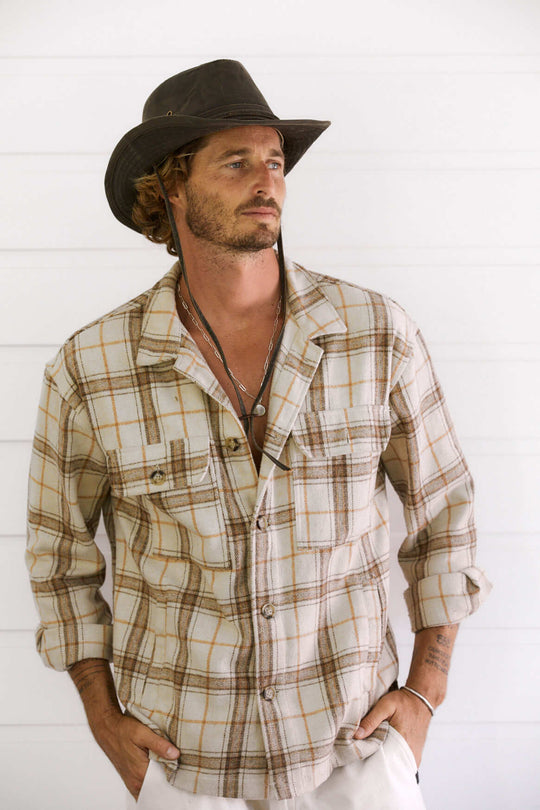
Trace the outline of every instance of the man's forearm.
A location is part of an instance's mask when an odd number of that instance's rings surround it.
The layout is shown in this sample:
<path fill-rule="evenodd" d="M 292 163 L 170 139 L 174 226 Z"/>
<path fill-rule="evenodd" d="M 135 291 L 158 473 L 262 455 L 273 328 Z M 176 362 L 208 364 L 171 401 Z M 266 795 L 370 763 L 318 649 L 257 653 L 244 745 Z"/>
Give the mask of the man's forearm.
<path fill-rule="evenodd" d="M 82 699 L 88 720 L 92 729 L 102 719 L 112 714 L 121 714 L 121 708 L 118 701 L 110 666 L 108 660 L 96 658 L 91 658 L 77 662 L 68 671 Z"/>
<path fill-rule="evenodd" d="M 453 624 L 424 629 L 416 633 L 413 653 L 406 685 L 423 695 L 430 702 L 434 708 L 440 705 L 445 698 L 451 657 L 459 625 Z"/>

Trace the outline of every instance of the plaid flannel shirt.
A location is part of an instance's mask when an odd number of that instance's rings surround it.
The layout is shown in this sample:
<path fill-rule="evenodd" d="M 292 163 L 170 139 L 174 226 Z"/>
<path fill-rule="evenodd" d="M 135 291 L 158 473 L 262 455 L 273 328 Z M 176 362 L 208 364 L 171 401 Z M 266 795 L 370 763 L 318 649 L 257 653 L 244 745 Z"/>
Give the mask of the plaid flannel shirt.
<path fill-rule="evenodd" d="M 60 671 L 89 656 L 112 659 L 118 696 L 129 713 L 172 741 L 182 753 L 178 763 L 165 763 L 171 783 L 189 791 L 232 797 L 285 799 L 313 789 L 336 767 L 372 754 L 386 737 L 385 724 L 366 740 L 352 739 L 360 719 L 397 678 L 397 654 L 387 617 L 389 534 L 386 477 L 402 499 L 408 532 L 398 556 L 409 585 L 405 595 L 413 630 L 460 621 L 477 608 L 490 586 L 474 564 L 473 487 L 421 334 L 402 308 L 383 295 L 287 263 L 287 316 L 284 336 L 272 382 L 265 447 L 291 469 L 283 472 L 264 455 L 258 474 L 236 412 L 178 318 L 175 305 L 178 264 L 151 289 L 71 336 L 46 368 L 31 461 L 27 560 L 40 619 L 36 642 L 44 663 Z M 106 564 L 93 539 L 102 513 L 112 549 L 114 603 L 111 610 L 100 593 Z"/>

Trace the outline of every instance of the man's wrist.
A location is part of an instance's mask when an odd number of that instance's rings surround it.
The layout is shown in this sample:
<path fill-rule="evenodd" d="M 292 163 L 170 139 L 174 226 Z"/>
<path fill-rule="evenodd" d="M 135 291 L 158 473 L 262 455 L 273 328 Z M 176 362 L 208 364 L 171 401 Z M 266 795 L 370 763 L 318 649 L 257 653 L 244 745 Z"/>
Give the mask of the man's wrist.
<path fill-rule="evenodd" d="M 447 691 L 447 682 L 437 679 L 433 679 L 412 677 L 410 673 L 404 686 L 417 692 L 424 697 L 435 711 L 441 706 L 445 699 Z"/>
<path fill-rule="evenodd" d="M 404 690 L 417 698 L 423 704 L 429 711 L 432 717 L 435 713 L 435 708 L 427 698 L 427 697 L 418 691 L 407 685 L 405 685 L 400 688 Z"/>
<path fill-rule="evenodd" d="M 406 686 L 421 694 L 430 704 L 433 709 L 437 709 L 443 702 L 446 696 L 451 655 L 458 628 L 457 624 L 427 628 L 416 633 L 413 655 L 410 670 L 406 682 Z"/>
<path fill-rule="evenodd" d="M 82 699 L 89 724 L 92 730 L 108 724 L 110 720 L 118 716 L 122 716 L 122 711 L 118 701 L 109 662 L 105 659 L 85 659 L 75 664 L 69 669 L 69 673 Z"/>

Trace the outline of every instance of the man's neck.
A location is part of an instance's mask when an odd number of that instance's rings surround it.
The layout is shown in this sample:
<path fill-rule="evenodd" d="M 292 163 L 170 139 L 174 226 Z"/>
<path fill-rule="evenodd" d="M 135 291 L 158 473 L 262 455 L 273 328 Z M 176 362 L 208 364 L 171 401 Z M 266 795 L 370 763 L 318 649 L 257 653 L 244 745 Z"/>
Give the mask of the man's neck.
<path fill-rule="evenodd" d="M 208 321 L 217 327 L 233 323 L 239 328 L 259 317 L 269 308 L 274 309 L 279 296 L 279 263 L 272 248 L 254 252 L 235 253 L 218 249 L 212 245 L 193 246 L 182 242 L 185 266 L 191 292 Z M 189 304 L 189 295 L 184 278 L 181 282 L 181 294 Z"/>

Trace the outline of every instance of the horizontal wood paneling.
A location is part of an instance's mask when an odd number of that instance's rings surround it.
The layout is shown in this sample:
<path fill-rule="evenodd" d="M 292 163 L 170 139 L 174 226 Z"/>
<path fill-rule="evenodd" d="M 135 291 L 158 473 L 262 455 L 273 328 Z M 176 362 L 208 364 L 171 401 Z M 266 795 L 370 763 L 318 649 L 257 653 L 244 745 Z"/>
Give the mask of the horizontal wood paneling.
<path fill-rule="evenodd" d="M 0 29 L 0 100 L 4 114 L 0 145 L 3 194 L 0 203 L 0 287 L 4 316 L 0 320 L 0 515 L 0 671 L 0 753 L 3 803 L 12 810 L 61 810 L 122 807 L 124 792 L 116 773 L 90 736 L 79 699 L 67 676 L 45 669 L 35 652 L 32 631 L 36 618 L 23 559 L 27 469 L 43 367 L 70 333 L 154 284 L 173 260 L 113 220 L 103 193 L 103 175 L 111 149 L 126 130 L 138 122 L 145 97 L 161 79 L 187 67 L 222 56 L 242 59 L 279 115 L 332 119 L 332 125 L 289 176 L 284 231 L 286 253 L 308 267 L 385 292 L 402 304 L 423 329 L 476 481 L 480 563 L 495 586 L 486 604 L 460 628 L 447 701 L 433 721 L 420 777 L 427 806 L 433 810 L 540 808 L 538 675 L 540 668 L 540 644 L 538 480 L 540 476 L 538 303 L 540 290 L 538 174 L 540 170 L 539 49 L 540 6 L 530 0 L 390 0 L 325 3 L 321 0 L 277 1 L 270 9 L 238 2 L 181 6 L 174 0 L 160 0 L 159 11 L 140 2 L 76 4 L 70 0 L 30 1 L 6 7 Z M 394 559 L 390 610 L 405 672 L 412 642 L 401 594 L 406 585 Z M 392 543 L 396 550 L 405 531 L 396 496 L 391 495 Z M 100 526 L 97 542 L 107 555 L 107 540 Z"/>
<path fill-rule="evenodd" d="M 134 266 L 129 255 L 121 269 L 112 265 L 102 257 L 96 255 L 94 264 L 60 269 L 47 266 L 38 269 L 4 268 L 0 272 L 5 299 L 15 317 L 0 324 L 0 345 L 25 344 L 36 348 L 34 358 L 45 359 L 53 356 L 61 344 L 75 331 L 153 286 L 156 282 L 173 265 L 173 258 L 165 254 L 165 259 L 156 248 L 156 265 L 153 269 Z"/>
<path fill-rule="evenodd" d="M 105 0 L 96 0 L 91 5 L 55 0 L 45 6 L 36 0 L 22 5 L 11 5 L 6 12 L 0 36 L 0 52 L 7 56 L 118 56 L 133 58 L 163 54 L 174 56 L 180 51 L 190 64 L 224 56 L 255 56 L 276 60 L 287 54 L 335 57 L 345 53 L 370 55 L 399 54 L 517 54 L 537 53 L 536 29 L 540 23 L 538 7 L 528 0 L 510 3 L 506 0 L 455 0 L 450 4 L 442 0 L 410 0 L 406 5 L 392 0 L 380 0 L 377 4 L 360 0 L 352 7 L 347 0 L 335 0 L 331 7 L 322 0 L 296 0 L 293 6 L 284 0 L 277 0 L 270 10 L 236 0 L 221 4 L 179 6 L 174 0 L 160 0 L 158 15 L 154 7 L 137 3 L 134 7 L 121 3 L 111 5 Z"/>
<path fill-rule="evenodd" d="M 289 242 L 289 256 L 307 267 L 388 294 L 408 311 L 424 332 L 434 356 L 487 360 L 528 360 L 540 357 L 536 310 L 540 295 L 540 272 L 537 266 L 512 263 L 502 267 L 495 264 L 474 265 L 456 260 L 445 265 L 436 263 L 436 250 L 413 265 L 403 257 L 403 263 L 395 263 L 382 251 L 388 262 L 380 265 L 364 260 L 361 249 L 351 250 L 350 263 L 341 264 L 338 257 L 305 249 L 294 250 Z M 153 245 L 153 253 L 132 251 L 90 251 L 83 254 L 85 261 L 73 251 L 27 252 L 24 258 L 16 253 L 0 253 L 0 278 L 4 304 L 13 315 L 8 319 L 0 319 L 0 346 L 44 344 L 51 353 L 73 332 L 152 286 L 172 265 L 174 261 L 163 248 Z"/>
<path fill-rule="evenodd" d="M 529 269 L 538 268 L 538 250 L 531 241 L 530 246 L 516 245 L 506 246 L 486 245 L 368 245 L 344 246 L 339 244 L 316 246 L 306 243 L 303 248 L 306 254 L 301 257 L 291 253 L 291 257 L 319 270 L 333 268 L 334 275 L 343 277 L 343 273 L 336 270 L 350 270 L 359 266 L 372 267 L 378 270 L 416 267 L 421 268 L 478 267 L 499 269 L 523 267 Z M 104 265 L 124 270 L 131 267 L 138 269 L 145 268 L 150 272 L 155 272 L 161 257 L 161 263 L 166 270 L 173 261 L 162 246 L 157 247 L 135 234 L 137 238 L 136 246 L 129 248 L 93 248 L 87 251 L 60 248 L 36 249 L 23 247 L 12 250 L 0 250 L 0 271 L 46 267 L 51 270 L 84 269 L 91 267 L 98 269 Z"/>
<path fill-rule="evenodd" d="M 76 810 L 120 810 L 125 807 L 126 791 L 118 774 L 92 737 L 89 731 L 84 733 L 77 728 L 77 734 L 71 732 L 64 727 L 61 734 L 55 733 L 56 729 L 36 729 L 36 733 L 22 737 L 0 742 L 0 756 L 2 760 L 2 805 L 10 810 L 29 810 L 34 807 L 43 810 Z"/>
<path fill-rule="evenodd" d="M 500 723 L 495 716 L 492 723 L 474 725 L 465 721 L 459 724 L 445 724 L 434 721 L 430 730 L 420 772 L 421 786 L 427 808 L 434 810 L 444 808 L 466 810 L 508 810 L 512 808 L 534 810 L 540 807 L 540 772 L 538 768 L 538 752 L 540 745 L 540 728 L 533 723 L 513 724 Z M 492 689 L 489 672 L 483 684 L 486 690 Z"/>
<path fill-rule="evenodd" d="M 325 247 L 334 244 L 350 247 L 365 245 L 438 247 L 447 244 L 476 246 L 489 244 L 502 247 L 538 245 L 537 226 L 540 210 L 537 191 L 540 175 L 540 168 L 455 170 L 442 168 L 401 170 L 359 168 L 344 156 L 324 156 L 313 152 L 308 154 L 288 178 L 288 196 L 284 211 L 284 231 L 294 243 Z M 107 160 L 102 156 L 85 155 L 0 156 L 0 171 L 13 194 L 0 200 L 0 212 L 4 225 L 0 237 L 0 249 L 58 249 L 135 248 L 142 238 L 126 227 L 120 227 L 110 212 L 104 196 L 103 181 Z M 509 209 L 509 200 L 519 200 L 519 209 Z M 32 228 L 27 227 L 32 214 Z"/>
<path fill-rule="evenodd" d="M 246 63 L 279 117 L 331 119 L 332 127 L 322 136 L 316 148 L 324 151 L 343 150 L 354 164 L 381 160 L 422 162 L 444 160 L 445 151 L 452 151 L 455 164 L 475 167 L 479 161 L 499 165 L 499 161 L 528 160 L 523 150 L 537 151 L 540 138 L 540 116 L 537 107 L 526 102 L 540 91 L 539 63 L 525 65 L 521 56 L 513 62 L 493 56 L 480 65 L 471 61 L 468 69 L 449 58 L 390 57 L 376 60 L 348 57 L 327 61 L 319 57 L 306 59 L 290 57 L 274 60 L 250 58 Z M 5 124 L 0 133 L 0 153 L 109 153 L 126 130 L 139 124 L 144 99 L 162 79 L 194 64 L 189 58 L 132 60 L 82 59 L 0 60 L 0 97 L 4 102 Z"/>

